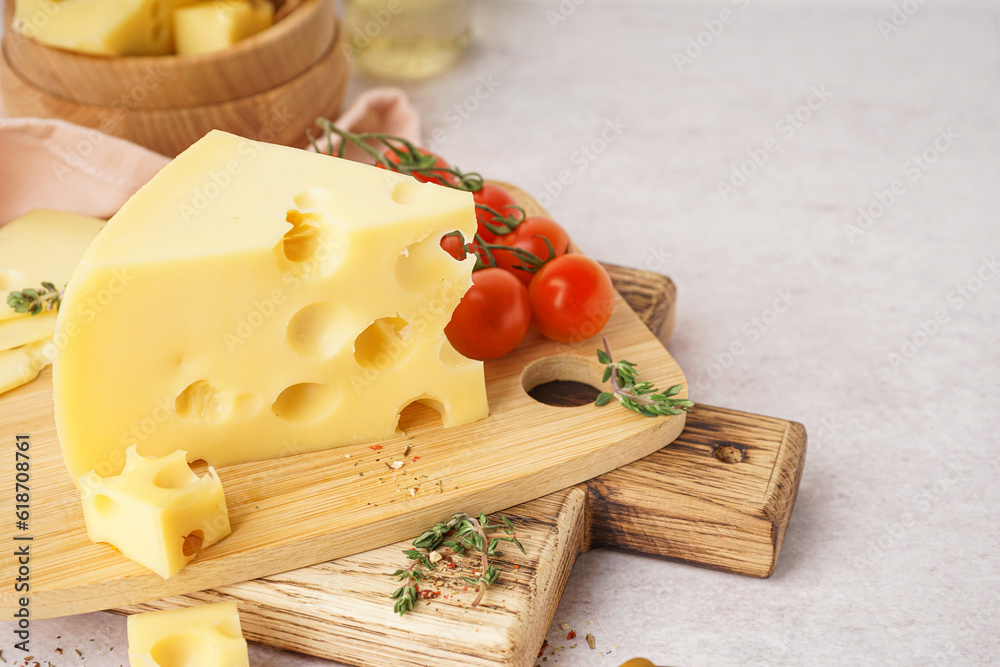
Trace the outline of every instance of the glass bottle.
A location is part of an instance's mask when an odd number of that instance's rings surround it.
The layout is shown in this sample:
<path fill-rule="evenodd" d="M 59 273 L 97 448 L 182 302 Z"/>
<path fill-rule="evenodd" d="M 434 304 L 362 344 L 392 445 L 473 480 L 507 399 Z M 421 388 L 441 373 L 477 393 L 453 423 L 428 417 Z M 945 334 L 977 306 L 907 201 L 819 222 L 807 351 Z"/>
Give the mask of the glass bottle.
<path fill-rule="evenodd" d="M 472 39 L 471 0 L 343 0 L 343 27 L 356 67 L 364 73 L 383 79 L 419 79 L 439 74 L 456 63 Z"/>

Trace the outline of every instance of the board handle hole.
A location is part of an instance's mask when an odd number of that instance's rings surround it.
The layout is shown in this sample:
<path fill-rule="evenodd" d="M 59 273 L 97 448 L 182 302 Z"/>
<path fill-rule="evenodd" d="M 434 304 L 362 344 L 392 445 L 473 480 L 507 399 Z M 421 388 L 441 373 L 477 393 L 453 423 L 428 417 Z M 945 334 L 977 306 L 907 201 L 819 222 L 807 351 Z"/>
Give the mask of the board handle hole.
<path fill-rule="evenodd" d="M 571 355 L 557 355 L 535 361 L 528 365 L 522 375 L 522 386 L 527 394 L 537 402 L 556 407 L 576 407 L 594 403 L 600 392 L 602 366 L 587 359 Z"/>
<path fill-rule="evenodd" d="M 713 450 L 713 454 L 718 461 L 729 464 L 734 464 L 743 462 L 746 455 L 745 448 L 740 446 L 724 444 L 717 444 Z"/>

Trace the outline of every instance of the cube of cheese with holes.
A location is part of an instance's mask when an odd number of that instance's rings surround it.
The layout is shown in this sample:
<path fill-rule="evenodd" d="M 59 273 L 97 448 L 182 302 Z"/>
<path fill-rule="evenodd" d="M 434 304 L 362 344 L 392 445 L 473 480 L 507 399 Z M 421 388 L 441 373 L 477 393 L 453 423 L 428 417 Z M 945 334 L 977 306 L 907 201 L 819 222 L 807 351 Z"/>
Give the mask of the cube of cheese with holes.
<path fill-rule="evenodd" d="M 131 667 L 181 667 L 191 665 L 201 667 L 249 667 L 247 643 L 243 637 L 236 602 L 228 601 L 219 603 L 185 608 L 134 614 L 127 618 L 128 652 Z"/>
<path fill-rule="evenodd" d="M 160 55 L 173 53 L 174 43 L 172 15 L 177 8 L 198 0 L 117 0 L 111 3 L 104 0 L 16 0 L 13 27 L 15 31 L 47 45 L 79 52 L 101 55 Z"/>
<path fill-rule="evenodd" d="M 173 14 L 177 53 L 182 55 L 212 52 L 224 49 L 260 32 L 273 24 L 274 6 L 265 0 L 207 0 L 178 10 Z"/>
<path fill-rule="evenodd" d="M 103 542 L 116 547 L 123 555 L 166 579 L 178 572 L 204 548 L 216 543 L 231 532 L 226 502 L 221 482 L 213 467 L 200 477 L 189 467 L 182 449 L 160 458 L 139 456 L 134 446 L 127 449 L 124 470 L 117 476 L 101 477 L 91 471 L 82 476 L 79 481 L 83 503 L 83 510 L 89 537 L 94 543 Z"/>
<path fill-rule="evenodd" d="M 119 210 L 91 246 L 69 284 L 59 313 L 56 335 L 66 334 L 53 368 L 56 423 L 67 468 L 74 480 L 90 469 L 105 477 L 122 469 L 125 448 L 135 444 L 142 454 L 164 455 L 178 448 L 217 467 L 396 436 L 399 412 L 417 400 L 438 410 L 446 427 L 472 422 L 488 415 L 483 365 L 456 353 L 443 330 L 471 281 L 474 258 L 457 261 L 439 246 L 442 235 L 457 230 L 470 239 L 477 229 L 472 194 L 420 181 L 398 173 L 303 150 L 261 143 L 214 130 L 170 163 Z"/>

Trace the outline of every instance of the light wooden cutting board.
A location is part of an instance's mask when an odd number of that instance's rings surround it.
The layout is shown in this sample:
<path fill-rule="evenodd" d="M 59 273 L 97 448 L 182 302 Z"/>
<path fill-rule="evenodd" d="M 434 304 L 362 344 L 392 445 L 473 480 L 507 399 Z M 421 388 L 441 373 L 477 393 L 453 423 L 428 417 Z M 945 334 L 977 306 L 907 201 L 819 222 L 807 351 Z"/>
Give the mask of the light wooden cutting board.
<path fill-rule="evenodd" d="M 578 485 L 507 510 L 528 553 L 505 548 L 502 577 L 476 609 L 468 606 L 474 595 L 458 577 L 469 574 L 476 559 L 459 559 L 457 571 L 440 570 L 440 583 L 424 587 L 441 593 L 404 617 L 393 614 L 389 596 L 398 584 L 387 575 L 404 564 L 405 541 L 364 553 L 257 580 L 132 607 L 125 612 L 173 608 L 223 600 L 237 600 L 246 636 L 254 641 L 356 665 L 415 667 L 430 665 L 529 667 L 534 664 L 578 552 L 604 547 L 666 557 L 737 574 L 767 578 L 774 569 L 791 514 L 805 458 L 806 434 L 800 423 L 706 406 L 697 406 L 677 440 L 642 459 Z M 608 266 L 620 293 L 665 344 L 673 328 L 675 291 L 669 279 L 651 273 Z M 543 388 L 546 400 L 574 404 L 594 396 L 587 389 L 555 382 Z M 587 652 L 584 627 L 575 640 L 558 642 Z"/>
<path fill-rule="evenodd" d="M 575 380 L 600 387 L 603 368 L 594 356 L 602 334 L 608 337 L 617 355 L 640 364 L 640 370 L 663 387 L 686 382 L 680 368 L 659 341 L 619 295 L 604 331 L 576 345 L 551 342 L 532 330 L 515 351 L 485 365 L 490 417 L 471 424 L 441 430 L 437 414 L 414 405 L 400 419 L 401 438 L 354 445 L 219 469 L 234 532 L 205 550 L 177 575 L 165 580 L 123 557 L 109 545 L 89 542 L 77 492 L 64 468 L 54 425 L 50 371 L 43 372 L 38 379 L 0 397 L 0 425 L 12 444 L 15 434 L 30 434 L 32 512 L 27 530 L 17 531 L 12 520 L 4 524 L 0 539 L 32 536 L 31 609 L 37 619 L 129 605 L 254 579 L 363 552 L 415 535 L 441 517 L 473 507 L 489 514 L 572 486 L 642 458 L 674 440 L 684 427 L 685 415 L 651 419 L 617 407 L 586 405 L 570 410 L 538 402 L 527 393 L 533 386 L 553 380 Z M 0 510 L 14 515 L 14 474 L 0 475 Z M 2 581 L 13 581 L 19 564 L 12 549 L 0 554 Z M 0 591 L 0 614 L 12 613 L 19 595 L 9 586 Z M 524 207 L 537 210 L 537 203 L 521 191 L 506 185 Z M 397 460 L 406 463 L 394 471 L 386 466 Z"/>

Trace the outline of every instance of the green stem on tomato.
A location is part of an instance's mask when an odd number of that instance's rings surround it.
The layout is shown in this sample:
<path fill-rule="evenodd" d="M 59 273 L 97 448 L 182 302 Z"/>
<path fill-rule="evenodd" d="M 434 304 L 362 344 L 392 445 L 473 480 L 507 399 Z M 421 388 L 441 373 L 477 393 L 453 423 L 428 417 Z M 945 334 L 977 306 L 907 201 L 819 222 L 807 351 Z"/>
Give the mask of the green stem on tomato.
<path fill-rule="evenodd" d="M 522 207 L 516 205 L 512 206 L 508 205 L 507 208 L 514 208 L 515 212 L 508 215 L 504 215 L 487 204 L 476 203 L 475 206 L 477 210 L 485 211 L 494 218 L 496 222 L 489 222 L 483 219 L 480 223 L 496 236 L 503 236 L 512 232 L 527 218 L 526 213 Z"/>
<path fill-rule="evenodd" d="M 334 155 L 332 136 L 337 135 L 341 140 L 335 156 L 343 158 L 347 143 L 353 145 L 364 152 L 378 164 L 390 170 L 410 175 L 417 173 L 436 176 L 445 185 L 454 189 L 476 192 L 482 189 L 484 181 L 481 175 L 475 172 L 465 172 L 453 167 L 436 167 L 431 161 L 428 165 L 428 158 L 433 158 L 420 150 L 416 145 L 404 138 L 383 133 L 352 133 L 337 127 L 333 122 L 321 117 L 315 122 L 323 131 L 327 139 L 327 151 L 320 149 L 310 133 L 308 136 L 311 144 L 317 152 Z M 384 154 L 371 146 L 368 141 L 380 142 L 388 150 L 392 150 L 401 162 L 396 164 L 387 159 Z M 406 147 L 403 151 L 399 146 Z"/>
<path fill-rule="evenodd" d="M 443 236 L 456 236 L 461 239 L 464 250 L 476 257 L 476 264 L 473 271 L 477 271 L 487 268 L 499 267 L 493 252 L 499 250 L 503 250 L 514 256 L 521 263 L 512 267 L 530 273 L 535 273 L 548 262 L 556 257 L 556 253 L 550 241 L 543 236 L 541 237 L 547 246 L 548 254 L 544 259 L 525 249 L 487 242 L 477 232 L 472 243 L 466 243 L 463 235 L 458 231 L 454 231 Z"/>

